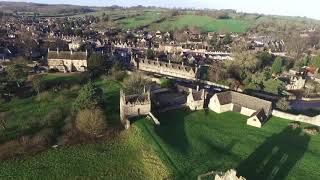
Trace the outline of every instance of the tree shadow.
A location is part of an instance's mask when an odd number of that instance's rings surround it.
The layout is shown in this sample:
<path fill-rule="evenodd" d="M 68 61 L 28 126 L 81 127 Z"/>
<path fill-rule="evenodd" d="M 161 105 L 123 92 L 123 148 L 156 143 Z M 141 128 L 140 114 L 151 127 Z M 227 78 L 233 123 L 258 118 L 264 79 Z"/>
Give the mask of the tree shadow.
<path fill-rule="evenodd" d="M 155 131 L 158 136 L 167 144 L 174 148 L 176 150 L 183 154 L 186 154 L 188 149 L 189 145 L 188 139 L 185 130 L 185 117 L 186 117 L 193 112 L 191 111 L 186 108 L 183 109 L 175 110 L 163 113 L 162 113 L 158 116 L 161 124 L 160 125 L 155 127 Z"/>
<path fill-rule="evenodd" d="M 240 175 L 248 179 L 257 179 L 261 180 L 268 179 L 285 179 L 288 175 L 297 162 L 303 157 L 307 149 L 310 140 L 310 136 L 304 134 L 300 128 L 294 130 L 288 127 L 280 133 L 274 135 L 270 137 L 261 145 L 257 148 L 253 154 L 252 154 L 238 166 L 237 170 Z"/>

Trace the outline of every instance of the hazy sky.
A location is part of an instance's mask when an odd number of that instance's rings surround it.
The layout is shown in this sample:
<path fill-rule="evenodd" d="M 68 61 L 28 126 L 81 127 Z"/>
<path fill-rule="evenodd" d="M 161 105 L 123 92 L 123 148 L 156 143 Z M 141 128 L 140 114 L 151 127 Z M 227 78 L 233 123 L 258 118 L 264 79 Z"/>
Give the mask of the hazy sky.
<path fill-rule="evenodd" d="M 248 12 L 260 13 L 267 14 L 284 15 L 297 16 L 304 16 L 312 18 L 320 19 L 320 0 L 26 0 L 23 2 L 30 2 L 58 4 L 74 4 L 83 5 L 106 6 L 116 5 L 127 6 L 141 5 L 148 6 L 177 7 L 200 8 L 225 9 L 235 9 L 239 11 Z M 14 0 L 6 0 L 9 1 L 16 1 Z"/>

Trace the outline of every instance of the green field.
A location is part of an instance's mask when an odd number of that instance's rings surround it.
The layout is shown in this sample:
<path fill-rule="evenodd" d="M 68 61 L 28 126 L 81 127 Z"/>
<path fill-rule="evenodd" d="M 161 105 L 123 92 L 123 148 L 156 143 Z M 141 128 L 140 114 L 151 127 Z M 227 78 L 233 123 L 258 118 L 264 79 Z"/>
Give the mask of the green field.
<path fill-rule="evenodd" d="M 160 23 L 156 24 L 151 24 L 150 29 L 156 30 L 167 31 L 179 29 L 186 27 L 199 27 L 202 31 L 206 32 L 221 31 L 232 32 L 236 32 L 240 33 L 245 32 L 249 27 L 251 23 L 249 21 L 230 19 L 215 19 L 211 17 L 207 16 L 191 15 L 181 15 L 183 16 L 179 16 L 172 18 L 170 18 Z"/>
<path fill-rule="evenodd" d="M 122 28 L 130 29 L 134 29 L 139 28 L 145 26 L 147 26 L 158 20 L 162 17 L 160 12 L 147 12 L 142 15 L 130 18 L 126 18 L 118 21 Z"/>
<path fill-rule="evenodd" d="M 320 142 L 320 136 L 309 137 L 299 131 L 288 128 L 289 121 L 273 117 L 262 129 L 246 126 L 246 117 L 233 112 L 220 114 L 202 111 L 192 112 L 185 109 L 181 109 L 162 114 L 158 116 L 161 122 L 161 126 L 155 126 L 151 120 L 144 118 L 136 121 L 129 130 L 122 131 L 117 135 L 93 144 L 85 144 L 46 150 L 47 151 L 22 159 L 13 159 L 0 162 L 0 179 L 66 179 L 78 177 L 82 178 L 115 179 L 195 179 L 197 175 L 212 171 L 225 171 L 234 167 L 242 175 L 248 179 L 317 179 L 320 175 L 318 168 Z M 119 90 L 122 84 L 109 80 L 100 80 L 95 83 L 104 90 L 104 97 L 107 103 L 106 110 L 107 120 L 111 129 L 119 126 Z M 15 100 L 15 104 L 22 103 L 18 107 L 26 106 L 27 109 L 32 109 L 34 105 L 28 104 L 25 100 Z M 25 117 L 31 117 L 36 115 L 35 111 L 21 111 Z M 22 123 L 22 118 L 13 119 L 11 120 L 17 124 Z M 19 117 L 18 113 L 12 117 Z M 57 106 L 52 104 L 50 108 Z M 12 108 L 16 107 L 12 104 Z"/>

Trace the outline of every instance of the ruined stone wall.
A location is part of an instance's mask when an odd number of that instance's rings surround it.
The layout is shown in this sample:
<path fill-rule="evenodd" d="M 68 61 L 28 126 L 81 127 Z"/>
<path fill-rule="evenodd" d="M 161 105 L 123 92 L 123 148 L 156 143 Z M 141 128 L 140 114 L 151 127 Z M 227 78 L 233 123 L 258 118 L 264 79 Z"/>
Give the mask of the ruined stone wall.
<path fill-rule="evenodd" d="M 151 104 L 149 103 L 145 103 L 147 104 L 131 105 L 133 106 L 129 105 L 125 105 L 123 109 L 125 115 L 129 118 L 138 116 L 143 115 L 147 115 L 151 110 Z"/>

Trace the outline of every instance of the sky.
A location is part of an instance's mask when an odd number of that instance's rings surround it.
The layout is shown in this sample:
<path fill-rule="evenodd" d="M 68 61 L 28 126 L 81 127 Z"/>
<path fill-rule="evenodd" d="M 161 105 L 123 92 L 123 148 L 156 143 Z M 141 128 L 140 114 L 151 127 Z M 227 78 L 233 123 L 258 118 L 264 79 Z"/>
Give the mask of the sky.
<path fill-rule="evenodd" d="M 21 0 L 19 1 L 28 2 L 44 3 L 53 4 L 71 4 L 93 6 L 109 6 L 113 5 L 128 6 L 132 6 L 141 5 L 148 6 L 171 7 L 201 8 L 220 9 L 234 9 L 238 11 L 252 13 L 257 13 L 277 15 L 299 16 L 303 16 L 320 20 L 320 0 L 24 0 L 26 1 Z M 8 1 L 18 1 L 16 0 L 5 0 Z"/>

